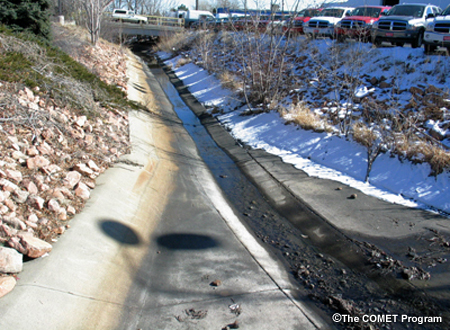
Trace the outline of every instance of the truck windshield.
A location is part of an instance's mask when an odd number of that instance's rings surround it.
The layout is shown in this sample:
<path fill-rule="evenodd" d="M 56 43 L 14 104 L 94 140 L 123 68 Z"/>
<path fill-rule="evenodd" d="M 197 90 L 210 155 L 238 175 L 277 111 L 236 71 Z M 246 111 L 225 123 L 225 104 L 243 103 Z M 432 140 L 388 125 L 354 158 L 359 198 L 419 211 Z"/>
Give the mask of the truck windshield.
<path fill-rule="evenodd" d="M 356 8 L 353 12 L 352 10 L 351 16 L 358 16 L 371 17 L 375 18 L 379 17 L 381 10 L 380 8 L 361 7 L 360 8 Z"/>
<path fill-rule="evenodd" d="M 396 6 L 391 9 L 388 13 L 388 16 L 405 16 L 422 17 L 425 7 L 423 6 L 405 5 L 401 5 L 403 6 Z"/>
<path fill-rule="evenodd" d="M 326 9 L 321 12 L 320 16 L 329 17 L 334 17 L 339 18 L 343 16 L 344 10 L 342 9 Z"/>
<path fill-rule="evenodd" d="M 301 10 L 298 14 L 297 17 L 312 17 L 317 16 L 318 12 L 318 10 L 310 9 L 303 9 L 305 10 Z"/>
<path fill-rule="evenodd" d="M 449 6 L 440 14 L 444 16 L 450 15 L 450 6 Z"/>

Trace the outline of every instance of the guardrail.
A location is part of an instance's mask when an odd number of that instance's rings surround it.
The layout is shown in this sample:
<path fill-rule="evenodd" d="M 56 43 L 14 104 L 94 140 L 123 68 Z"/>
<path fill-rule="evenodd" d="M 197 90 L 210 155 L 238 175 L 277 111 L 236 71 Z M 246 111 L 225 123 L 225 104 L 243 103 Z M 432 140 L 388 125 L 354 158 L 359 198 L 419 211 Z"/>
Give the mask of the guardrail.
<path fill-rule="evenodd" d="M 184 27 L 184 19 L 180 18 L 169 17 L 165 17 L 153 16 L 141 15 L 147 17 L 148 21 L 147 24 L 165 26 L 173 26 Z"/>
<path fill-rule="evenodd" d="M 160 26 L 166 26 L 183 27 L 185 26 L 185 22 L 183 18 L 169 17 L 154 16 L 148 15 L 138 15 L 140 16 L 147 17 L 147 21 L 148 20 L 146 24 Z M 104 12 L 104 13 L 108 18 L 112 20 L 112 12 Z"/>

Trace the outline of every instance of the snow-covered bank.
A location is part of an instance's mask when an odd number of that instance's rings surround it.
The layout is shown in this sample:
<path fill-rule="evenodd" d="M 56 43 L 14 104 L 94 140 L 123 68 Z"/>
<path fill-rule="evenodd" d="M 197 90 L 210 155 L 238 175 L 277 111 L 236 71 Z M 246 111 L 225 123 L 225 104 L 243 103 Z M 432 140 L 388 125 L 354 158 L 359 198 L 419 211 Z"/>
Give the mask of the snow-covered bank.
<path fill-rule="evenodd" d="M 232 92 L 221 87 L 220 81 L 200 67 L 192 63 L 177 66 L 178 57 L 169 59 L 169 55 L 160 53 L 159 56 L 167 58 L 167 62 L 196 98 L 207 107 L 216 107 L 224 112 L 217 115 L 222 124 L 228 127 L 235 138 L 255 148 L 260 148 L 279 156 L 286 162 L 291 164 L 312 176 L 334 180 L 361 190 L 365 193 L 393 203 L 450 213 L 450 176 L 447 171 L 436 176 L 430 176 L 430 166 L 426 163 L 414 164 L 406 160 L 402 162 L 396 157 L 391 157 L 388 153 L 380 155 L 376 160 L 370 174 L 369 183 L 364 182 L 367 165 L 367 153 L 366 148 L 352 141 L 336 135 L 306 131 L 294 125 L 286 125 L 286 121 L 275 111 L 248 116 L 241 115 L 248 107 L 236 108 L 240 103 Z M 374 51 L 378 65 L 374 65 L 373 57 L 364 72 L 369 73 L 373 76 L 389 76 L 383 61 L 387 61 L 394 66 L 400 61 L 410 67 L 424 65 L 430 68 L 434 60 L 428 61 L 418 50 L 386 48 Z M 405 90 L 401 97 L 407 102 L 411 98 L 410 87 L 414 81 L 420 79 L 424 84 L 431 82 L 432 77 L 424 76 L 424 72 L 417 70 L 403 80 L 399 73 L 405 71 L 403 67 L 390 69 L 402 84 L 401 88 Z M 379 97 L 388 97 L 384 91 L 379 91 Z M 448 65 L 448 58 L 444 58 L 441 63 Z"/>

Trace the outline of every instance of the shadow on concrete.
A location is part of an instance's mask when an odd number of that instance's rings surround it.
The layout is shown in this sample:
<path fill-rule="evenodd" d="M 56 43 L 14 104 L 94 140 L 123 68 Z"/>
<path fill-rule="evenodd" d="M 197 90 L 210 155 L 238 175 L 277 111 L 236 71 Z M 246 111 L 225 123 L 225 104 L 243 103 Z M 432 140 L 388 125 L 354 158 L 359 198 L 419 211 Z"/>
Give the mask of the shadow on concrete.
<path fill-rule="evenodd" d="M 139 237 L 133 229 L 117 221 L 113 220 L 102 220 L 99 224 L 104 233 L 112 238 L 122 244 L 133 245 L 139 245 L 141 241 Z"/>
<path fill-rule="evenodd" d="M 186 234 L 181 233 L 177 234 L 170 234 L 164 235 L 157 237 L 157 243 L 161 246 L 173 250 L 198 250 L 214 248 L 220 246 L 220 243 L 216 240 L 210 237 L 210 236 L 194 234 Z"/>

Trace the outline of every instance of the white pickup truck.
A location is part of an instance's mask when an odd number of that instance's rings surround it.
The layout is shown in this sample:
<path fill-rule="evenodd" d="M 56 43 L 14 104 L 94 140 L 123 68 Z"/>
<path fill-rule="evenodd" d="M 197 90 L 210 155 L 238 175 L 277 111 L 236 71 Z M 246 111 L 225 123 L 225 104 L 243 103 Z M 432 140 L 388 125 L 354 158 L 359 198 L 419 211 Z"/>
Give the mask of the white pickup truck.
<path fill-rule="evenodd" d="M 115 21 L 127 22 L 136 23 L 147 23 L 147 17 L 136 15 L 133 11 L 122 9 L 114 9 L 112 15 L 112 19 Z"/>

